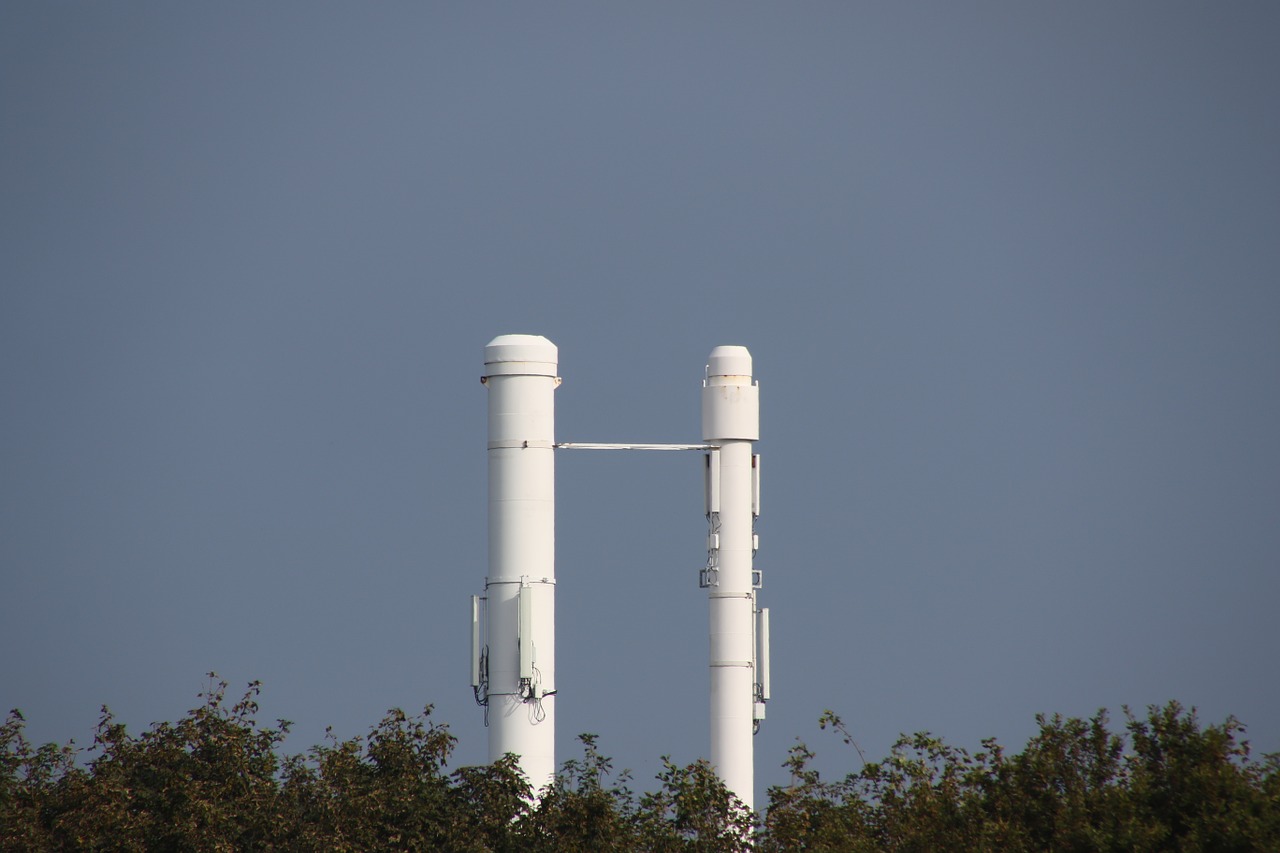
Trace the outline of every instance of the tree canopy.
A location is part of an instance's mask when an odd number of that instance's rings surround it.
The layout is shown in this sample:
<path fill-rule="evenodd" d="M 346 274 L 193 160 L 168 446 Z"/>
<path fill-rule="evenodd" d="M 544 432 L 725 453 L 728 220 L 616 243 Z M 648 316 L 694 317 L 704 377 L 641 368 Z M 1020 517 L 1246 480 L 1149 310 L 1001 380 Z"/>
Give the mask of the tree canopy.
<path fill-rule="evenodd" d="M 1280 755 L 1252 758 L 1239 720 L 1207 725 L 1176 702 L 1147 708 L 1142 716 L 1124 709 L 1124 726 L 1115 732 L 1104 710 L 1089 719 L 1038 716 L 1038 733 L 1015 755 L 990 738 L 973 754 L 925 732 L 899 738 L 887 757 L 826 782 L 812 766 L 814 751 L 799 741 L 789 756 L 790 784 L 771 788 L 760 817 L 747 813 L 704 761 L 681 767 L 665 759 L 654 791 L 637 795 L 591 735 L 581 735 L 582 756 L 565 762 L 554 784 L 534 803 L 512 756 L 491 765 L 447 769 L 456 738 L 425 709 L 415 716 L 393 709 L 364 736 L 326 742 L 298 755 L 281 754 L 290 723 L 259 724 L 256 681 L 235 703 L 226 698 L 226 685 L 213 676 L 200 704 L 177 722 L 160 722 L 134 736 L 104 708 L 91 746 L 84 755 L 70 745 L 33 745 L 24 738 L 24 717 L 14 710 L 0 726 L 0 850 L 174 850 L 717 851 L 759 850 L 876 851 L 1271 851 L 1280 849 Z M 856 747 L 842 720 L 828 710 L 818 722 Z"/>

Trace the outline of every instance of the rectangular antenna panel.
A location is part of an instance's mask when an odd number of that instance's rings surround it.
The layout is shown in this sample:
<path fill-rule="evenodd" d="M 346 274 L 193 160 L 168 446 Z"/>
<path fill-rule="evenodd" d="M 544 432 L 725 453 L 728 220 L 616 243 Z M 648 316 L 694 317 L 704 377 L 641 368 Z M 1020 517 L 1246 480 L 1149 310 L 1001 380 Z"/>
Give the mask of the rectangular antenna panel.
<path fill-rule="evenodd" d="M 480 632 L 480 597 L 472 594 L 471 599 L 472 608 L 471 621 L 471 686 L 480 687 L 480 668 L 481 655 Z"/>
<path fill-rule="evenodd" d="M 720 513 L 720 459 L 718 450 L 710 450 L 704 457 L 704 514 Z"/>
<path fill-rule="evenodd" d="M 760 478 L 761 458 L 760 454 L 754 454 L 752 458 L 752 514 L 756 517 L 760 517 Z"/>
<path fill-rule="evenodd" d="M 771 691 L 770 684 L 770 648 L 769 625 L 769 608 L 761 608 L 756 613 L 757 661 L 757 679 L 760 686 L 760 694 L 762 699 L 766 701 L 770 698 Z"/>
<path fill-rule="evenodd" d="M 532 618 L 534 586 L 522 586 L 519 591 L 518 598 L 518 636 L 519 658 L 519 678 L 524 679 L 533 679 L 534 648 L 533 643 Z"/>

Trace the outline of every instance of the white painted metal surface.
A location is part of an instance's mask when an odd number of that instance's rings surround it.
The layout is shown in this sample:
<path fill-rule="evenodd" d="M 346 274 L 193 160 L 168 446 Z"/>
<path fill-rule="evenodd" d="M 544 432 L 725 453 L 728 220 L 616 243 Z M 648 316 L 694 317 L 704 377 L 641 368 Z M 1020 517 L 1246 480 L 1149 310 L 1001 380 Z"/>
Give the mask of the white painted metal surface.
<path fill-rule="evenodd" d="M 554 748 L 555 741 L 554 390 L 559 384 L 557 347 L 543 336 L 501 335 L 486 345 L 484 383 L 488 389 L 488 529 L 489 567 L 484 596 L 484 647 L 480 653 L 477 700 L 486 703 L 490 761 L 513 752 L 536 794 L 553 779 L 556 768 Z"/>
<path fill-rule="evenodd" d="M 753 737 L 756 720 L 756 679 L 755 592 L 753 581 L 754 519 L 753 508 L 758 502 L 753 471 L 753 442 L 759 438 L 759 389 L 752 379 L 752 359 L 745 346 L 718 346 L 710 354 L 702 394 L 702 440 L 718 445 L 718 512 L 711 515 L 712 545 L 719 545 L 703 574 L 709 597 L 710 637 L 710 761 L 728 788 L 753 809 Z"/>

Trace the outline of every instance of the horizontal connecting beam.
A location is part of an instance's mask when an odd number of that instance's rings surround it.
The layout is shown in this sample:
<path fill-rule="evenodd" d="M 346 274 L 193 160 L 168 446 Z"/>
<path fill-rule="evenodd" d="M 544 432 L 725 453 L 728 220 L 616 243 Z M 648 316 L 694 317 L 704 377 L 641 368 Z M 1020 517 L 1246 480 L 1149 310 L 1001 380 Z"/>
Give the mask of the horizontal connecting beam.
<path fill-rule="evenodd" d="M 563 442 L 554 444 L 555 449 L 612 450 L 643 450 L 666 451 L 702 451 L 718 449 L 718 445 L 710 444 L 666 444 L 644 443 L 607 443 L 585 442 Z"/>

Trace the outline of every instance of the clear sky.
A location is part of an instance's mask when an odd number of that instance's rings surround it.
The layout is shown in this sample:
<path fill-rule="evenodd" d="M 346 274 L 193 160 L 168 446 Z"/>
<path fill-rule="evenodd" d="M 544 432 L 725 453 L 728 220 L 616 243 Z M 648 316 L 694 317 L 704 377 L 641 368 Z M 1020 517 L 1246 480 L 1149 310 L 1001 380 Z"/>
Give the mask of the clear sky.
<path fill-rule="evenodd" d="M 566 441 L 697 441 L 704 359 L 716 344 L 748 345 L 762 386 L 764 604 L 772 608 L 774 701 L 756 743 L 759 786 L 786 781 L 780 765 L 797 736 L 817 746 L 824 770 L 855 769 L 856 755 L 815 726 L 823 708 L 838 711 L 870 757 L 882 756 L 897 733 L 927 729 L 970 749 L 988 735 L 1020 748 L 1040 711 L 1076 715 L 1178 699 L 1211 721 L 1240 716 L 1259 751 L 1280 751 L 1280 50 L 1280 7 L 1273 3 L 124 3 L 10 2 L 0 6 L 0 707 L 22 707 L 33 739 L 89 741 L 102 702 L 135 730 L 192 708 L 211 668 L 239 686 L 264 681 L 263 717 L 295 720 L 288 750 L 365 732 L 389 708 L 434 705 L 459 738 L 459 763 L 483 761 L 486 735 L 468 686 L 469 600 L 486 575 L 484 343 L 500 333 L 544 334 L 560 346 L 557 437 Z M 662 753 L 684 763 L 707 753 L 707 638 L 700 461 L 695 454 L 560 454 L 558 464 L 559 758 L 587 731 L 647 788 Z"/>

